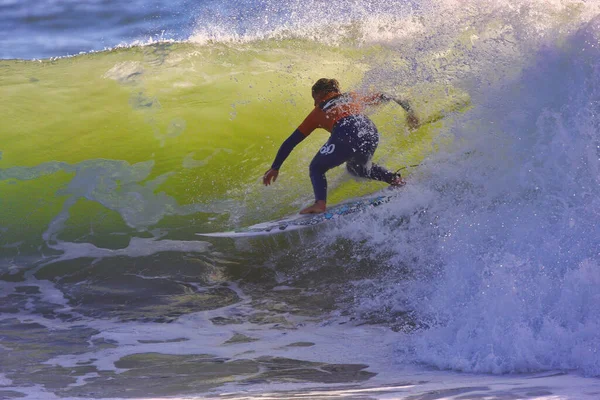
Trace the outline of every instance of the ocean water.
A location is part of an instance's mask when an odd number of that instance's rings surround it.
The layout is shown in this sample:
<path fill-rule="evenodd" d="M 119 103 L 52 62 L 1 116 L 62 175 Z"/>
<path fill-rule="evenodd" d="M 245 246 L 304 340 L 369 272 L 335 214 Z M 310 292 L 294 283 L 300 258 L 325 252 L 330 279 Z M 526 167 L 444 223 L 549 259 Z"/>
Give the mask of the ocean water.
<path fill-rule="evenodd" d="M 600 1 L 496 1 L 134 1 L 0 0 L 0 399 L 158 399 L 162 398 L 287 399 L 600 399 Z M 276 184 L 265 189 L 260 180 L 280 145 L 311 109 L 310 86 L 320 77 L 336 77 L 347 90 L 390 92 L 410 98 L 425 126 L 409 133 L 403 112 L 391 104 L 369 112 L 382 134 L 375 161 L 403 171 L 409 183 L 394 201 L 365 212 L 303 230 L 263 237 L 236 239 L 198 237 L 195 233 L 225 231 L 293 214 L 313 200 L 307 165 L 328 136 L 317 130 L 286 161 Z M 384 189 L 380 183 L 354 180 L 340 167 L 328 174 L 331 204 Z"/>

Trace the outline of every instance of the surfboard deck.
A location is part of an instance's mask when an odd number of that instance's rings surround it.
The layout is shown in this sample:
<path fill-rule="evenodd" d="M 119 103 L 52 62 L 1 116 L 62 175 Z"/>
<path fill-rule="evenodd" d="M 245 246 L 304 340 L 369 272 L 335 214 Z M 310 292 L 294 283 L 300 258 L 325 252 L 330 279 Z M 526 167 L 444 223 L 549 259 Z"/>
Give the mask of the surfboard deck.
<path fill-rule="evenodd" d="M 223 232 L 201 233 L 195 235 L 213 237 L 227 237 L 231 238 L 240 237 L 248 237 L 274 234 L 292 231 L 312 226 L 337 219 L 344 216 L 361 212 L 388 202 L 399 194 L 399 188 L 388 188 L 383 191 L 373 195 L 347 201 L 328 208 L 326 213 L 301 215 L 297 214 L 285 217 L 281 219 L 273 221 L 261 223 L 231 231 Z"/>

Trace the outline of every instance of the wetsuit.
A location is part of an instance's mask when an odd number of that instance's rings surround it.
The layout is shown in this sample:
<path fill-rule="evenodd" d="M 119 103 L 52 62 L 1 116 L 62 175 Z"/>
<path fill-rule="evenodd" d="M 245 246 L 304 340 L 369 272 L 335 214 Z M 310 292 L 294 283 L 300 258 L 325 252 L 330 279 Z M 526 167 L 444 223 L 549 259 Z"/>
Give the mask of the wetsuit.
<path fill-rule="evenodd" d="M 355 93 L 332 93 L 319 103 L 301 124 L 281 146 L 271 168 L 277 171 L 296 145 L 302 141 L 317 128 L 322 128 L 331 133 L 329 140 L 323 145 L 310 164 L 310 176 L 313 186 L 316 201 L 321 200 L 325 201 L 327 196 L 327 184 L 325 173 L 329 170 L 346 162 L 348 171 L 356 176 L 392 183 L 399 175 L 391 172 L 386 169 L 371 162 L 372 157 L 377 147 L 379 140 L 379 135 L 375 124 L 363 113 L 366 106 L 380 103 L 386 100 L 382 95 L 368 96 L 362 96 Z"/>

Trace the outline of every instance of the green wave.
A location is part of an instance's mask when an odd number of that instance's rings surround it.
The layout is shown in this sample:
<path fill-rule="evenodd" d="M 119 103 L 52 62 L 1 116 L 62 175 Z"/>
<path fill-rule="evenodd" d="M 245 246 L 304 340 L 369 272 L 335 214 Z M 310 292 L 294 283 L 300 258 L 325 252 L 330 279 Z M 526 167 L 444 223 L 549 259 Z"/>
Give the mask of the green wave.
<path fill-rule="evenodd" d="M 303 40 L 267 41 L 230 45 L 219 44 L 163 43 L 43 61 L 0 61 L 0 107 L 3 111 L 0 134 L 0 254 L 25 254 L 55 240 L 90 242 L 103 247 L 124 247 L 132 235 L 142 236 L 156 228 L 185 238 L 195 231 L 213 230 L 280 217 L 312 199 L 307 170 L 311 157 L 327 138 L 327 133 L 314 133 L 286 162 L 276 186 L 264 189 L 259 179 L 270 164 L 282 140 L 292 132 L 311 108 L 310 87 L 320 77 L 337 77 L 348 90 L 368 86 L 364 74 L 388 62 L 396 68 L 406 68 L 397 54 L 380 47 L 348 48 L 330 47 Z M 402 110 L 390 104 L 372 116 L 382 131 L 382 141 L 376 157 L 394 169 L 419 162 L 433 150 L 434 137 L 442 126 L 442 120 L 428 125 L 408 136 Z M 411 94 L 422 117 L 434 121 L 441 113 L 466 105 L 468 96 L 444 85 L 426 85 Z M 380 183 L 353 182 L 340 169 L 331 172 L 331 203 L 382 188 Z M 410 82 L 404 88 L 393 88 L 410 94 Z M 386 89 L 375 83 L 374 90 Z"/>

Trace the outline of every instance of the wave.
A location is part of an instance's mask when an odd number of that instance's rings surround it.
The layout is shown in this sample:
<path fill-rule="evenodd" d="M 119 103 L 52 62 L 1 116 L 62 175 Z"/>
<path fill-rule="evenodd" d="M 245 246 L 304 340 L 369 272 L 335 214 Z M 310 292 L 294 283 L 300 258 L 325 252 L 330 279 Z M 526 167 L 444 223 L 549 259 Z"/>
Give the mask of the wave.
<path fill-rule="evenodd" d="M 319 283 L 352 289 L 338 299 L 338 315 L 354 314 L 362 320 L 387 324 L 398 330 L 397 362 L 414 362 L 463 371 L 500 373 L 572 368 L 590 375 L 600 375 L 599 347 L 599 175 L 598 19 L 596 6 L 573 2 L 408 2 L 401 6 L 386 2 L 279 2 L 240 3 L 231 8 L 211 3 L 189 40 L 120 48 L 68 58 L 38 61 L 8 60 L 0 61 L 3 118 L 0 149 L 0 257 L 7 261 L 1 272 L 13 275 L 16 259 L 30 257 L 17 268 L 34 270 L 38 262 L 127 255 L 133 257 L 177 249 L 187 253 L 226 249 L 236 257 L 252 251 L 292 280 L 308 275 Z M 398 201 L 334 226 L 293 238 L 230 247 L 219 242 L 190 244 L 195 232 L 223 230 L 292 213 L 312 198 L 306 170 L 310 159 L 326 138 L 315 138 L 294 152 L 275 187 L 262 188 L 259 180 L 282 140 L 298 125 L 312 104 L 308 88 L 321 76 L 338 77 L 346 89 L 387 91 L 409 96 L 424 120 L 447 115 L 420 136 L 409 136 L 402 113 L 391 105 L 372 115 L 384 135 L 376 156 L 391 168 L 421 163 L 410 175 L 410 183 Z M 337 170 L 330 176 L 333 202 L 377 190 L 378 183 L 356 182 Z M 160 267 L 166 276 L 170 266 Z"/>

